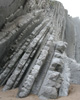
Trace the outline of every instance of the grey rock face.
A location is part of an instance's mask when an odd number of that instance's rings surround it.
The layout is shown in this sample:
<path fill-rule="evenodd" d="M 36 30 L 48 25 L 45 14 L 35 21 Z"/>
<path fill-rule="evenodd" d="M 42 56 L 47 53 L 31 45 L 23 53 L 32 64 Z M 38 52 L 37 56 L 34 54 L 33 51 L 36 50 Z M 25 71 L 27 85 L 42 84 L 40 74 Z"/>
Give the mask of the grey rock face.
<path fill-rule="evenodd" d="M 80 19 L 78 18 L 74 18 L 73 20 L 74 24 L 72 25 L 74 25 L 75 33 L 75 58 L 78 63 L 80 63 L 80 55 L 79 57 L 80 53 L 80 45 L 79 41 L 80 37 Z"/>
<path fill-rule="evenodd" d="M 55 87 L 47 87 L 47 86 L 43 88 L 43 96 L 47 98 L 54 99 L 52 98 L 57 98 L 57 91 Z"/>
<path fill-rule="evenodd" d="M 62 59 L 58 58 L 54 58 L 52 61 L 52 66 L 53 70 L 55 70 L 59 72 L 62 72 L 63 68 L 63 63 Z"/>
<path fill-rule="evenodd" d="M 69 20 L 65 18 L 67 17 L 68 19 L 67 13 L 61 3 L 57 1 L 47 0 L 18 0 L 6 0 L 9 2 L 5 3 L 4 4 L 4 0 L 3 1 L 1 0 L 0 7 L 1 8 L 0 12 L 0 18 L 2 21 L 0 27 L 1 27 L 0 36 L 0 62 L 1 60 L 0 66 L 1 70 L 0 71 L 0 86 L 4 86 L 3 91 L 9 90 L 18 87 L 19 89 L 17 96 L 21 98 L 28 96 L 31 93 L 38 95 L 40 98 L 45 99 L 54 99 L 58 97 L 59 96 L 67 96 L 69 90 L 70 82 L 76 83 L 80 83 L 80 80 L 77 79 L 76 76 L 79 75 L 79 65 L 74 75 L 74 72 L 75 68 L 72 68 L 74 62 L 70 63 L 71 62 L 67 56 L 65 50 L 67 46 L 68 45 L 68 51 L 74 49 L 75 47 L 73 43 L 67 45 L 67 43 L 63 41 L 65 39 L 68 43 L 71 41 L 69 36 L 69 32 L 71 32 L 68 26 L 68 22 Z M 74 50 L 71 55 L 72 56 L 73 55 L 74 57 Z M 10 8 L 10 11 L 6 10 Z M 1 26 L 4 24 L 3 28 Z M 71 72 L 71 76 L 70 78 L 70 74 Z M 70 47 L 71 44 L 72 44 L 72 46 Z M 70 41 L 67 40 L 69 39 Z M 74 40 L 73 41 L 75 44 Z"/>
<path fill-rule="evenodd" d="M 0 29 L 4 23 L 7 21 L 6 18 L 8 18 L 9 16 L 14 16 L 14 20 L 17 16 L 20 16 L 22 13 L 20 14 L 20 13 L 17 13 L 18 11 L 21 8 L 21 6 L 23 6 L 24 3 L 25 2 L 25 0 L 22 1 L 22 0 L 7 0 L 5 1 L 5 0 L 0 0 L 0 19 L 1 21 L 0 21 Z M 14 14 L 17 13 L 17 15 Z M 17 11 L 17 12 L 16 11 Z"/>
<path fill-rule="evenodd" d="M 70 83 L 70 79 L 71 75 L 70 72 L 70 68 L 67 61 L 65 57 L 63 57 L 64 61 L 64 68 L 62 74 L 61 74 L 63 81 L 60 88 L 59 92 L 59 96 L 67 96 L 68 94 Z"/>
<path fill-rule="evenodd" d="M 70 67 L 71 75 L 71 83 L 76 84 L 80 84 L 80 79 L 78 78 L 80 75 L 80 64 L 78 63 L 74 60 L 70 58 L 66 58 Z"/>
<path fill-rule="evenodd" d="M 59 97 L 58 96 L 58 91 L 61 86 L 62 79 L 59 72 L 57 72 L 49 70 L 47 73 L 47 74 L 41 88 L 39 94 L 40 98 L 46 98 L 44 99 L 50 98 L 51 99 Z"/>
<path fill-rule="evenodd" d="M 59 41 L 56 45 L 56 50 L 57 50 L 61 53 L 63 53 L 67 47 L 67 43 L 62 41 Z"/>
<path fill-rule="evenodd" d="M 59 85 L 57 86 L 60 86 L 59 92 L 59 96 L 67 96 L 68 94 L 68 92 L 70 84 L 70 68 L 68 64 L 68 60 L 67 62 L 66 57 L 64 53 L 65 51 L 65 49 L 67 46 L 66 47 L 67 43 L 60 41 L 58 42 L 57 42 L 55 50 L 55 55 L 53 56 L 55 56 L 52 61 L 51 66 L 50 70 L 51 69 L 51 70 L 55 70 L 59 72 L 61 73 L 61 80 L 62 78 L 61 84 L 56 83 Z M 54 69 L 51 68 L 55 67 Z M 62 49 L 62 53 L 61 51 Z M 55 68 L 56 68 L 57 69 L 55 69 Z"/>
<path fill-rule="evenodd" d="M 75 43 L 75 36 L 76 38 L 75 32 L 75 28 L 74 23 L 72 18 L 67 15 L 66 18 L 67 19 L 66 26 L 65 39 L 65 40 L 68 44 L 66 51 L 68 56 L 69 57 L 73 59 L 75 59 L 75 51 L 76 53 L 75 47 L 76 49 L 75 45 L 76 41 Z"/>
<path fill-rule="evenodd" d="M 67 21 L 66 28 L 65 36 L 65 40 L 68 44 L 68 47 L 66 51 L 68 56 L 69 57 L 76 60 L 79 64 L 80 62 L 80 55 L 79 57 L 80 53 L 80 49 L 79 51 L 80 44 L 79 41 L 80 37 L 79 33 L 80 35 L 80 27 L 79 29 L 80 25 L 80 19 L 78 18 L 73 18 L 69 16 L 66 16 Z"/>

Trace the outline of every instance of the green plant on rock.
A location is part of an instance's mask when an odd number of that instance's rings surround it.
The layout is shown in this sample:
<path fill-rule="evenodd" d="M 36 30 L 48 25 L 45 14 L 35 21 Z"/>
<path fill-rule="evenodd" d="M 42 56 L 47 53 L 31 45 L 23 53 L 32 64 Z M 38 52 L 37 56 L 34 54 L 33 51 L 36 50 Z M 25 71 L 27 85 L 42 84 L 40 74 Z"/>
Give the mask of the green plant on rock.
<path fill-rule="evenodd" d="M 53 8 L 54 4 L 54 1 L 56 0 L 47 0 L 50 6 L 50 8 Z"/>

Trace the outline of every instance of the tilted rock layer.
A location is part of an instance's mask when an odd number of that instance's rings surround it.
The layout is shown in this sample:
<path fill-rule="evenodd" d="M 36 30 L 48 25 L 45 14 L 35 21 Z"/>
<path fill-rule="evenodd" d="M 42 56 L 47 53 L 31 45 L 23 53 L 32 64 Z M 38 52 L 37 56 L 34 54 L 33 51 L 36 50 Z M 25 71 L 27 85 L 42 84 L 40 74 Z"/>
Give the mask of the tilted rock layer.
<path fill-rule="evenodd" d="M 69 62 L 74 60 L 68 58 L 65 52 L 65 48 L 66 50 L 68 43 L 64 42 L 64 38 L 67 42 L 67 36 L 65 39 L 65 33 L 66 35 L 68 30 L 69 31 L 67 27 L 68 22 L 67 21 L 68 16 L 67 12 L 64 8 L 60 2 L 49 0 L 22 0 L 24 1 L 18 0 L 7 0 L 6 4 L 4 0 L 3 1 L 1 0 L 0 6 L 2 9 L 0 14 L 0 18 L 2 21 L 0 24 L 0 30 L 1 28 L 0 35 L 0 70 L 0 86 L 4 86 L 3 91 L 10 90 L 10 89 L 18 87 L 19 89 L 17 96 L 21 98 L 24 97 L 28 96 L 30 93 L 37 94 L 40 98 L 45 99 L 49 98 L 50 99 L 56 98 L 59 96 L 67 96 L 70 84 L 70 76 L 73 71 L 71 73 L 70 68 L 71 63 Z M 74 82 L 73 76 L 72 78 L 73 82 Z M 73 44 L 72 47 L 74 48 Z M 68 49 L 71 50 L 71 49 L 72 48 Z M 7 10 L 9 9 L 10 11 Z M 76 77 L 75 78 L 77 81 Z"/>

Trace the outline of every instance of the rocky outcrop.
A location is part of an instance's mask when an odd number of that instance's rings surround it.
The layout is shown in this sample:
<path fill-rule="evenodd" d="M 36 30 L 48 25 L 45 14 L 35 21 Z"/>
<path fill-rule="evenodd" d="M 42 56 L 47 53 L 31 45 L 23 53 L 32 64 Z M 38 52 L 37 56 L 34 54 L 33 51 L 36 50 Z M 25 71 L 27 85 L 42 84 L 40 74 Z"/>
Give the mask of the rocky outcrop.
<path fill-rule="evenodd" d="M 80 37 L 80 19 L 79 18 L 75 18 L 73 19 L 75 30 L 75 58 L 78 63 L 80 63 L 80 55 L 79 57 L 80 53 L 80 45 L 79 41 Z"/>
<path fill-rule="evenodd" d="M 79 41 L 80 37 L 79 33 L 80 31 L 80 27 L 79 29 L 80 25 L 80 21 L 79 18 L 73 18 L 69 16 L 67 16 L 67 20 L 66 29 L 65 36 L 65 40 L 68 44 L 67 50 L 66 50 L 68 57 L 69 57 L 76 60 L 79 64 L 80 62 L 80 55 L 79 57 L 80 53 L 80 49 L 79 51 L 80 44 Z"/>
<path fill-rule="evenodd" d="M 26 0 L 5 0 L 7 1 L 3 0 L 0 0 L 0 28 L 1 30 L 1 26 L 2 28 L 6 21 L 7 22 L 12 21 L 13 20 L 17 17 L 21 15 L 23 13 L 23 9 L 25 1 Z"/>
<path fill-rule="evenodd" d="M 74 44 L 76 40 L 75 37 L 74 23 L 72 19 L 68 16 L 67 12 L 64 8 L 61 3 L 57 1 L 47 0 L 25 0 L 21 1 L 17 0 L 6 0 L 9 2 L 5 3 L 4 0 L 2 2 L 1 0 L 2 9 L 4 8 L 3 5 L 12 11 L 8 13 L 4 12 L 0 14 L 6 14 L 3 18 L 1 25 L 0 38 L 0 69 L 1 67 L 0 74 L 0 85 L 3 86 L 3 91 L 9 90 L 18 87 L 19 89 L 17 96 L 21 98 L 27 96 L 31 93 L 38 95 L 40 98 L 45 99 L 52 99 L 56 98 L 60 96 L 67 96 L 68 94 L 70 83 L 71 82 L 76 83 L 74 82 L 79 83 L 80 81 L 76 79 L 77 72 L 73 73 L 75 69 L 72 68 L 73 64 L 73 60 L 68 57 L 75 58 L 75 48 L 76 48 Z M 16 9 L 11 10 L 10 6 L 11 7 Z M 19 2 L 20 3 L 16 6 L 17 2 Z M 68 49 L 66 51 L 66 49 L 68 45 Z M 4 24 L 3 28 L 1 26 Z M 8 12 L 7 9 L 6 12 Z M 65 40 L 66 42 L 63 41 Z M 67 56 L 66 54 L 67 51 Z"/>
<path fill-rule="evenodd" d="M 74 60 L 70 58 L 66 58 L 70 67 L 71 75 L 71 82 L 70 83 L 76 84 L 80 84 L 80 79 L 78 78 L 80 75 L 80 63 L 78 63 Z"/>
<path fill-rule="evenodd" d="M 76 53 L 75 47 L 76 49 L 75 44 L 76 43 L 75 40 L 76 42 L 75 37 L 75 28 L 73 20 L 70 16 L 67 15 L 66 18 L 67 21 L 65 22 L 67 22 L 66 25 L 65 38 L 65 40 L 68 44 L 66 52 L 67 52 L 68 57 L 73 58 L 71 59 L 75 59 L 75 51 Z"/>
<path fill-rule="evenodd" d="M 80 37 L 80 35 L 79 31 L 80 33 L 79 29 L 80 31 L 79 25 L 80 27 L 80 22 L 79 18 L 73 18 L 69 16 L 67 16 L 66 33 L 65 31 L 65 40 L 68 44 L 67 50 L 66 50 L 68 57 L 69 57 L 71 58 L 67 58 L 68 63 L 70 67 L 71 75 L 71 83 L 80 84 L 80 81 L 78 77 L 80 74 L 80 70 L 79 72 L 80 66 L 79 67 L 80 64 L 80 50 L 79 49 L 80 45 L 79 41 Z"/>

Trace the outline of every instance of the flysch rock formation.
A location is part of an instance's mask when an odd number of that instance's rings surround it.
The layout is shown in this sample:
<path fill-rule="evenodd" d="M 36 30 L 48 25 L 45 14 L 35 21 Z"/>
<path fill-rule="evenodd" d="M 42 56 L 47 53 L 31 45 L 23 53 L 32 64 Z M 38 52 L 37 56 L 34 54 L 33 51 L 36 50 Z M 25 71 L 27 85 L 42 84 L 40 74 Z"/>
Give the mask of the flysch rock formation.
<path fill-rule="evenodd" d="M 74 24 L 76 23 L 68 14 L 61 3 L 57 1 L 51 0 L 1 0 L 0 3 L 0 21 L 1 19 L 0 26 L 0 86 L 4 86 L 3 91 L 9 90 L 18 87 L 19 90 L 17 96 L 18 97 L 22 98 L 27 96 L 31 93 L 38 95 L 42 100 L 45 99 L 55 99 L 60 96 L 67 96 L 68 94 L 70 83 L 73 83 L 80 84 L 80 79 L 77 78 L 77 75 L 80 76 L 79 72 L 80 70 L 80 64 L 78 64 L 76 60 L 80 61 L 79 60 L 79 52 L 78 54 L 79 48 L 78 50 L 79 44 L 77 44 L 78 41 L 76 36 L 75 38 L 75 34 L 77 34 L 77 29 Z"/>

